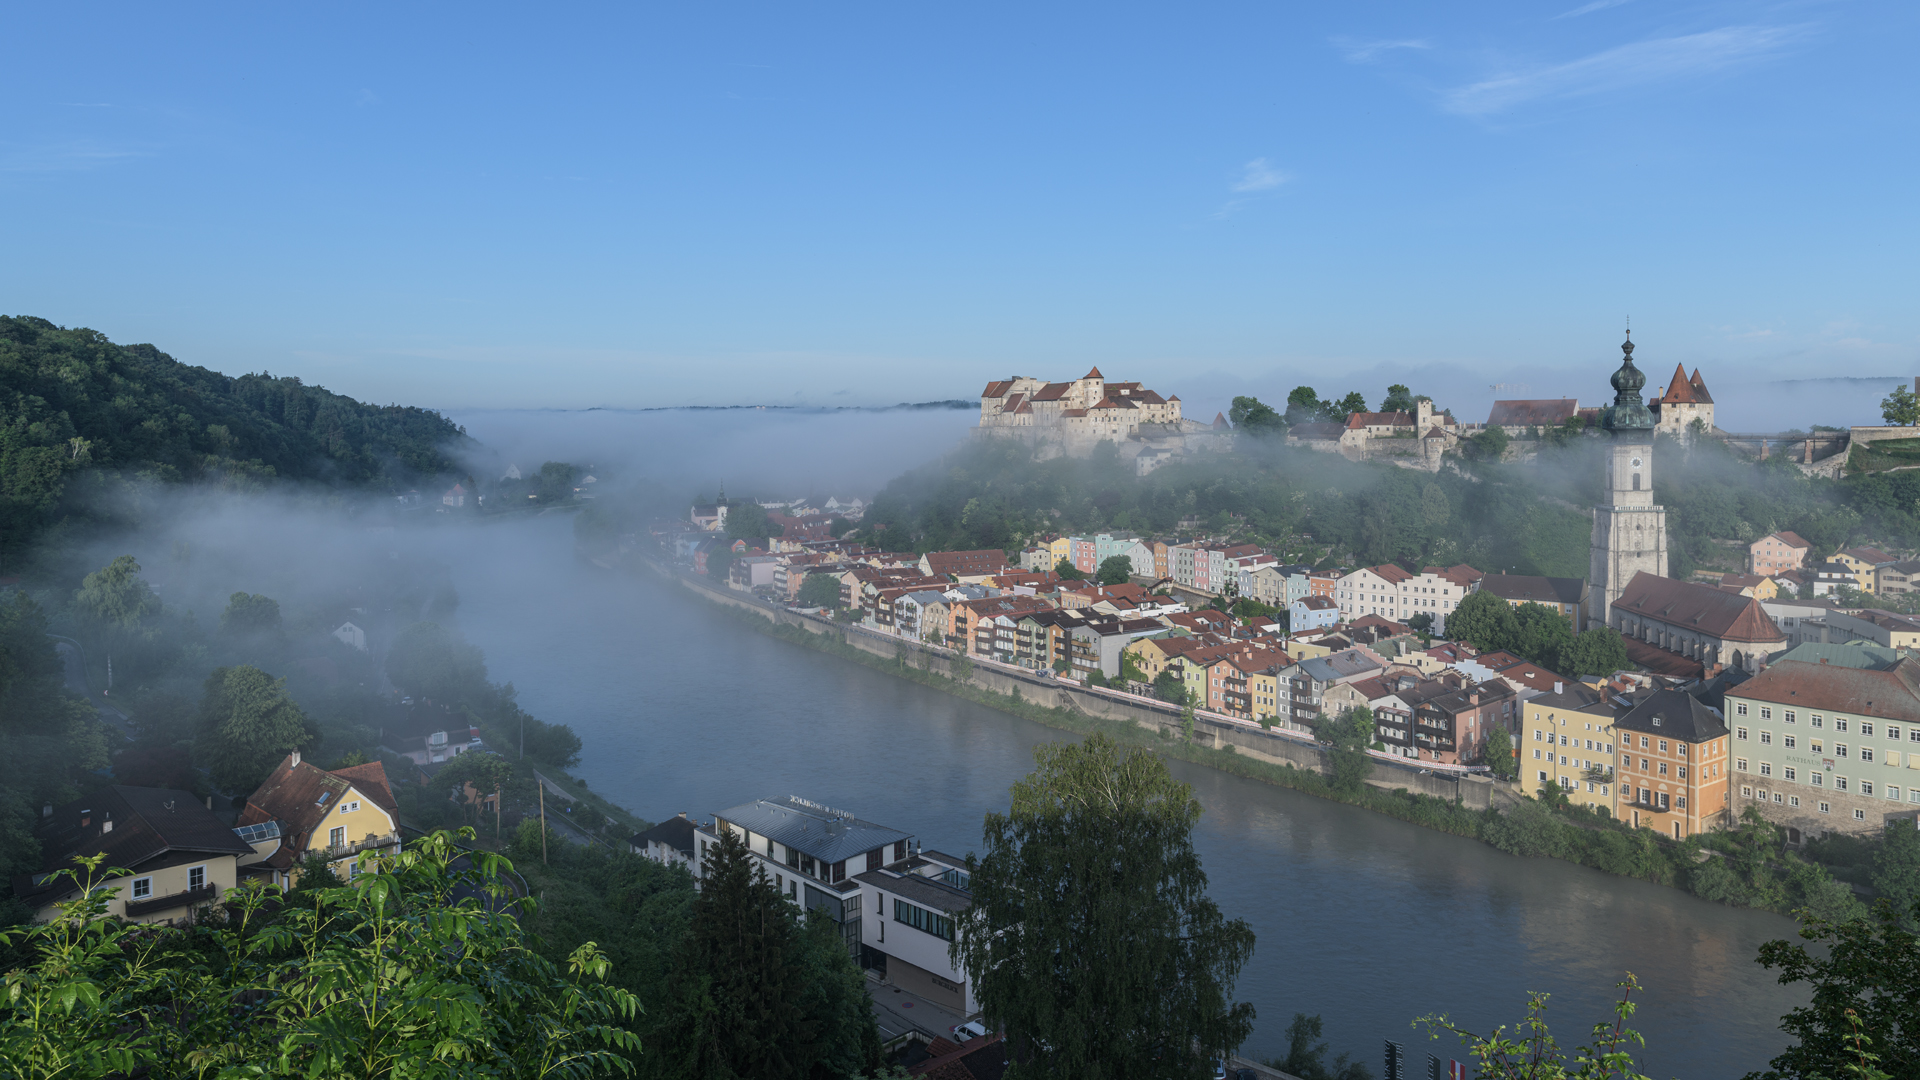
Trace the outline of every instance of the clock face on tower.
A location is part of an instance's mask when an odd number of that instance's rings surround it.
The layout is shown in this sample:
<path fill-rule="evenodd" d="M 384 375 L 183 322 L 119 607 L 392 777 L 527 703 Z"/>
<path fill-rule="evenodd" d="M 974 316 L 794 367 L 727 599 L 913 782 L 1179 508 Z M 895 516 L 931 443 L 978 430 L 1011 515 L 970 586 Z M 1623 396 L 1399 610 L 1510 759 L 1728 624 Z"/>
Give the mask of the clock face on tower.
<path fill-rule="evenodd" d="M 1642 459 L 1638 457 L 1634 457 L 1631 461 L 1631 466 L 1636 469 L 1642 467 Z"/>

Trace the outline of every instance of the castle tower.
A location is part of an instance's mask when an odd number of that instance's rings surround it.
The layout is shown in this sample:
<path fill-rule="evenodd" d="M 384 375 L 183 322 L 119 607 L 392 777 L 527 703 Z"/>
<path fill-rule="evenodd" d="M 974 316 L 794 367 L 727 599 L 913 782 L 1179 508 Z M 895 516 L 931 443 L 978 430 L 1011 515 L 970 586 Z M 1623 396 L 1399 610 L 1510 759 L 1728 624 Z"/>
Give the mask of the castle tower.
<path fill-rule="evenodd" d="M 1655 418 L 1640 396 L 1647 378 L 1633 363 L 1634 346 L 1629 337 L 1623 345 L 1623 363 L 1610 380 L 1616 391 L 1614 403 L 1605 410 L 1602 424 L 1606 439 L 1606 501 L 1595 507 L 1591 549 L 1588 604 L 1584 629 L 1609 625 L 1611 605 L 1638 571 L 1666 577 L 1668 566 L 1664 508 L 1653 501 L 1651 464 Z"/>

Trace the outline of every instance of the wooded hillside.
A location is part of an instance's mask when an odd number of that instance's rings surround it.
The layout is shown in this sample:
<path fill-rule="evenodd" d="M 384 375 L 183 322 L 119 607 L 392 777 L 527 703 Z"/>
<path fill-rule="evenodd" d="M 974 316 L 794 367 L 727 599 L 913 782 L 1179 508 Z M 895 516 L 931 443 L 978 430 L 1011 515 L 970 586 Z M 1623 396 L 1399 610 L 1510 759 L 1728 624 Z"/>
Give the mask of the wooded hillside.
<path fill-rule="evenodd" d="M 455 469 L 447 452 L 467 440 L 464 431 L 436 412 L 415 407 L 366 404 L 290 377 L 251 374 L 234 377 L 177 361 L 150 344 L 117 345 L 95 330 L 60 327 L 41 318 L 0 316 L 0 548 L 19 549 L 62 515 L 62 501 L 74 476 L 91 468 L 161 481 L 209 480 L 250 487 L 277 478 L 400 491 Z"/>

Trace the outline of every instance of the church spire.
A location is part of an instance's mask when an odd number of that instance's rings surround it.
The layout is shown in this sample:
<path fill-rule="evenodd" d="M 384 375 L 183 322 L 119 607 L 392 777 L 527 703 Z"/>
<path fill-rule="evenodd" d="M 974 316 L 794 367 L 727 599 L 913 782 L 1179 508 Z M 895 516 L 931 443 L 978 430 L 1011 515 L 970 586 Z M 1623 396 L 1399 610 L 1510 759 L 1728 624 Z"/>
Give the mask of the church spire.
<path fill-rule="evenodd" d="M 1622 346 L 1623 356 L 1621 367 L 1612 375 L 1610 381 L 1616 392 L 1613 404 L 1605 410 L 1601 426 L 1617 435 L 1650 435 L 1654 425 L 1654 418 L 1650 409 L 1644 404 L 1641 394 L 1647 378 L 1634 364 L 1633 357 L 1634 347 L 1629 331 Z"/>

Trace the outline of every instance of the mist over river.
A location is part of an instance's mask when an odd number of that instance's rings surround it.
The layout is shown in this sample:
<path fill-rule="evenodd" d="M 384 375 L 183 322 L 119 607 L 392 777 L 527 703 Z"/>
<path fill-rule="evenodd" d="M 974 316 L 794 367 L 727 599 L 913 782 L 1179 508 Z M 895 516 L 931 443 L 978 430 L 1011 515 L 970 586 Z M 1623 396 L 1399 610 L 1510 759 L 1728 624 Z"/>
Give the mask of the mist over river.
<path fill-rule="evenodd" d="M 1435 1045 L 1407 1024 L 1422 1013 L 1445 1011 L 1477 1031 L 1519 1020 L 1528 989 L 1553 993 L 1549 1017 L 1562 1046 L 1576 1046 L 1607 1012 L 1612 984 L 1630 969 L 1646 987 L 1635 1023 L 1649 1038 L 1643 1069 L 1652 1077 L 1736 1077 L 1761 1066 L 1785 1045 L 1776 1020 L 1804 998 L 1752 962 L 1760 943 L 1794 932 L 1783 916 L 1707 903 L 1681 892 L 1552 860 L 1515 858 L 1475 842 L 1178 761 L 1173 772 L 1194 787 L 1205 811 L 1195 837 L 1216 899 L 1228 916 L 1247 919 L 1258 935 L 1257 951 L 1236 990 L 1260 1015 L 1244 1053 L 1263 1058 L 1283 1053 L 1284 1029 L 1296 1010 L 1324 1015 L 1328 1042 L 1380 1069 L 1381 1040 L 1399 1038 L 1416 1055 L 1462 1056 L 1451 1040 Z M 655 821 L 680 811 L 702 816 L 755 797 L 797 793 L 917 835 L 930 847 L 959 854 L 976 848 L 984 813 L 1007 806 L 1010 784 L 1031 770 L 1034 745 L 1071 736 L 753 632 L 677 587 L 575 562 L 569 516 L 553 515 L 473 530 L 449 549 L 462 630 L 485 650 L 492 679 L 512 682 L 532 715 L 573 725 L 586 744 L 579 773 L 598 792 Z"/>

